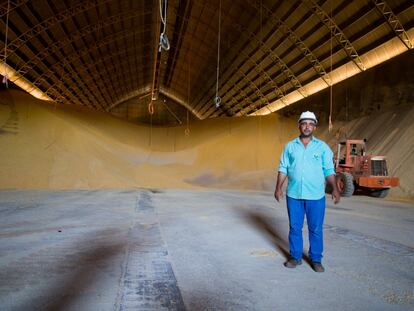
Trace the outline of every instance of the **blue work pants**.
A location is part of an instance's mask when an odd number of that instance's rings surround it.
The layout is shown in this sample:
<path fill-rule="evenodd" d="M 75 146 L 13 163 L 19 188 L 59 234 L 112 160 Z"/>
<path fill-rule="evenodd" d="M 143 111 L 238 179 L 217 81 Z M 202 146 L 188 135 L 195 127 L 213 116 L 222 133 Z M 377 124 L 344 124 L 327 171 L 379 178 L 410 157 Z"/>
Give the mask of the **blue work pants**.
<path fill-rule="evenodd" d="M 309 242 L 310 245 L 309 250 L 309 257 L 314 262 L 321 262 L 323 250 L 323 226 L 325 210 L 325 197 L 318 200 L 312 200 L 294 199 L 287 196 L 287 205 L 289 220 L 289 239 L 290 253 L 291 257 L 297 260 L 302 259 L 303 245 L 302 229 L 304 222 L 304 216 L 306 213 L 307 224 L 308 222 Z"/>

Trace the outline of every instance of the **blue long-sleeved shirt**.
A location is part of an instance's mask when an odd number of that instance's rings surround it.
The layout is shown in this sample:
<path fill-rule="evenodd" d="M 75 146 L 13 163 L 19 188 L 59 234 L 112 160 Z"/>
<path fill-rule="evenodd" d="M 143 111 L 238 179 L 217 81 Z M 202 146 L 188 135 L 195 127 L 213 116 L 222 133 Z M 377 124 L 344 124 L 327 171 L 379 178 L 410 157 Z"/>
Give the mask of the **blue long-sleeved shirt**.
<path fill-rule="evenodd" d="M 314 137 L 311 139 L 306 148 L 298 137 L 287 143 L 280 158 L 279 171 L 288 177 L 287 195 L 292 198 L 298 199 L 318 200 L 325 196 L 325 180 L 327 176 L 335 174 L 333 162 L 333 153 L 329 146 L 324 142 Z"/>

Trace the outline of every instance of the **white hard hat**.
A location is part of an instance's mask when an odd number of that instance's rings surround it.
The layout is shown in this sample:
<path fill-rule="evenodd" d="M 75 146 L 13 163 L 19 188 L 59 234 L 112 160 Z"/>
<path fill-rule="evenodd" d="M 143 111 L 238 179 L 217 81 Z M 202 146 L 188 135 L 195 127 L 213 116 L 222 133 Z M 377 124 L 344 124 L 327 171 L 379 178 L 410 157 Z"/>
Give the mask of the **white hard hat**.
<path fill-rule="evenodd" d="M 307 112 L 302 112 L 299 118 L 298 123 L 299 123 L 303 120 L 311 120 L 315 121 L 316 124 L 318 122 L 316 117 L 314 113 L 309 111 L 305 111 Z"/>

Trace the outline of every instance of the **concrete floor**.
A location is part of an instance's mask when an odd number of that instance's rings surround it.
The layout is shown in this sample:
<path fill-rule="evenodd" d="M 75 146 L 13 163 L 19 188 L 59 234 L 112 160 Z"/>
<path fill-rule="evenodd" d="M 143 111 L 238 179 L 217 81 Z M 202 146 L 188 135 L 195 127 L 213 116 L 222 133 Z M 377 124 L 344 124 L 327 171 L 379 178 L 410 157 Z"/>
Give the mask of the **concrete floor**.
<path fill-rule="evenodd" d="M 266 310 L 414 310 L 414 204 L 392 202 L 362 196 L 343 199 L 336 207 L 328 200 L 325 230 L 325 274 L 314 273 L 307 262 L 295 269 L 286 269 L 283 265 L 289 248 L 286 242 L 288 227 L 285 203 L 277 204 L 270 193 L 261 192 L 165 190 L 47 191 L 0 191 L 0 310 Z"/>

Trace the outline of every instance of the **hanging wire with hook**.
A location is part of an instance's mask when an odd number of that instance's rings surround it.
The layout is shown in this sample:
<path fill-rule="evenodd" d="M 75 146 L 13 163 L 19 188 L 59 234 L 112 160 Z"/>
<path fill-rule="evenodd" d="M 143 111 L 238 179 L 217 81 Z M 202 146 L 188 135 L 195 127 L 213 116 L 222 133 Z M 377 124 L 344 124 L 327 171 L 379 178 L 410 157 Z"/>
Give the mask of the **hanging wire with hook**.
<path fill-rule="evenodd" d="M 155 110 L 154 100 L 153 102 L 152 98 L 150 102 L 148 105 L 148 109 L 150 116 L 150 123 L 149 140 L 149 146 L 152 147 L 153 125 L 153 117 Z"/>
<path fill-rule="evenodd" d="M 166 33 L 165 35 L 167 23 L 167 1 L 169 0 L 159 0 L 160 6 L 160 13 L 161 21 L 163 25 L 163 30 L 160 35 L 159 48 L 158 52 L 159 51 L 160 53 L 162 49 L 166 51 L 168 51 L 170 48 L 169 40 L 168 39 Z M 164 3 L 164 11 L 163 8 L 163 1 Z"/>
<path fill-rule="evenodd" d="M 217 58 L 217 66 L 216 85 L 216 94 L 214 100 L 216 108 L 220 107 L 221 103 L 221 99 L 218 93 L 219 83 L 219 79 L 220 59 L 220 45 L 221 25 L 221 0 L 220 0 L 219 4 L 219 8 L 218 27 L 218 39 Z"/>
<path fill-rule="evenodd" d="M 152 99 L 148 105 L 148 111 L 151 116 L 154 114 L 155 110 L 155 106 L 153 102 L 154 102 Z"/>
<path fill-rule="evenodd" d="M 9 25 L 8 27 L 9 21 L 10 4 L 10 0 L 8 0 L 7 11 L 6 22 L 5 39 L 4 58 L 3 62 L 4 70 L 4 74 L 3 78 L 2 83 L 6 85 L 6 88 L 8 88 L 8 84 L 9 76 L 7 72 L 7 49 L 8 35 L 8 31 Z"/>

